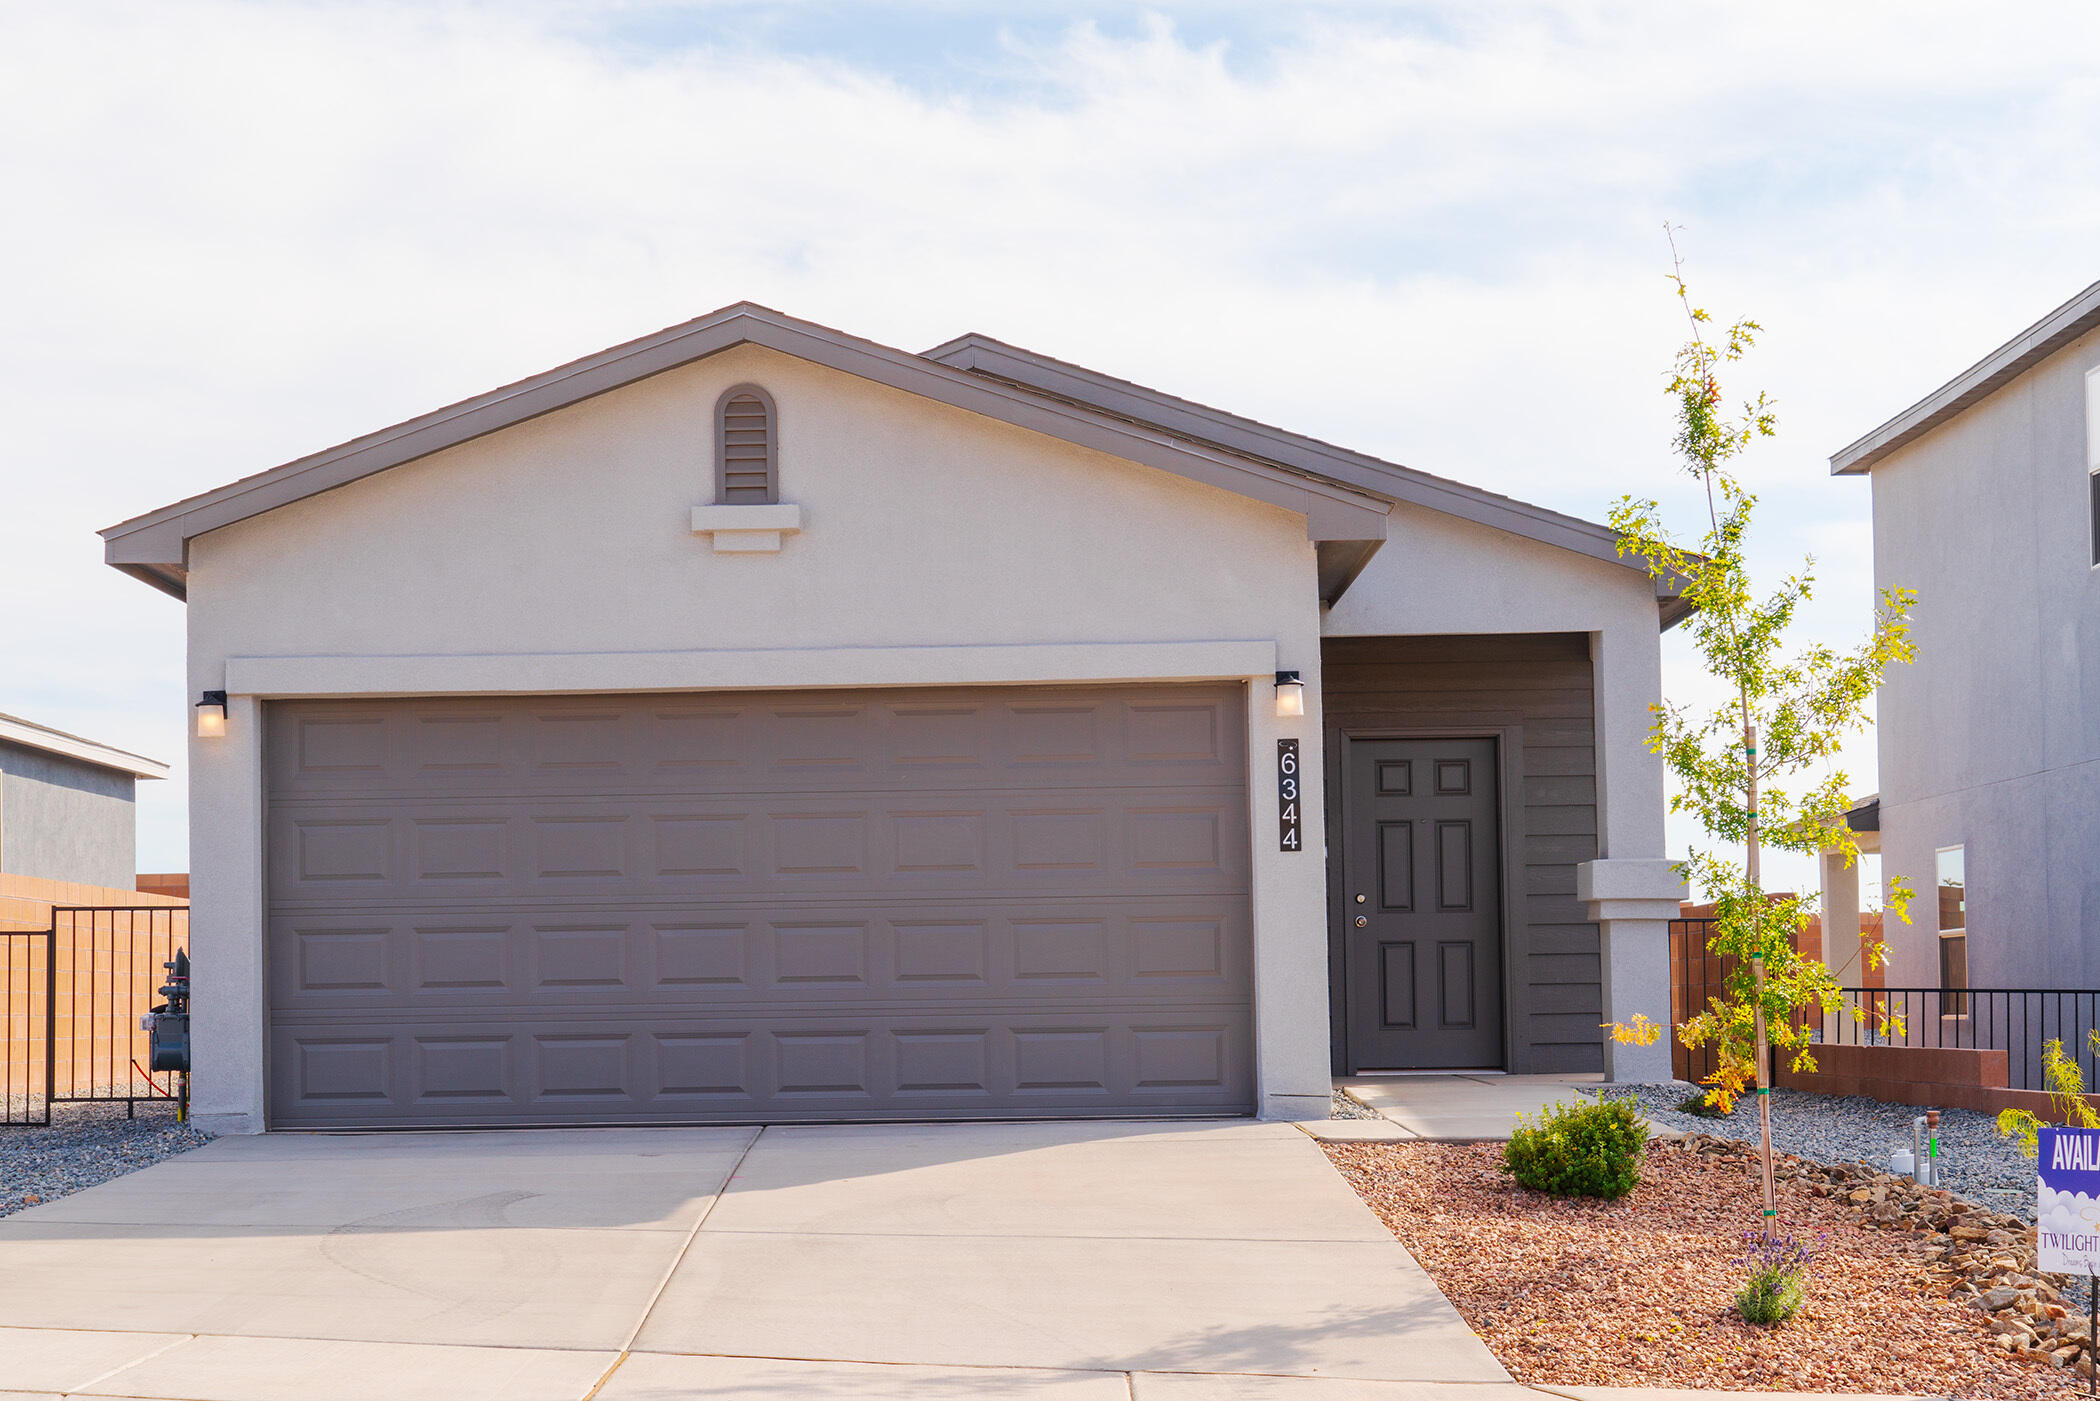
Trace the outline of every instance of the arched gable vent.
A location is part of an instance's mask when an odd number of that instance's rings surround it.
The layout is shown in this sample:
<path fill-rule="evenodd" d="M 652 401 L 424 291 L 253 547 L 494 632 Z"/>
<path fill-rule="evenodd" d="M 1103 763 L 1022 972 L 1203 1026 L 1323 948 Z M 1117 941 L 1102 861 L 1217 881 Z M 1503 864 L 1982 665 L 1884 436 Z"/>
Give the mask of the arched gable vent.
<path fill-rule="evenodd" d="M 745 384 L 728 389 L 718 402 L 716 413 L 716 499 L 719 504 L 771 504 L 779 502 L 777 412 L 771 396 L 757 385 Z"/>

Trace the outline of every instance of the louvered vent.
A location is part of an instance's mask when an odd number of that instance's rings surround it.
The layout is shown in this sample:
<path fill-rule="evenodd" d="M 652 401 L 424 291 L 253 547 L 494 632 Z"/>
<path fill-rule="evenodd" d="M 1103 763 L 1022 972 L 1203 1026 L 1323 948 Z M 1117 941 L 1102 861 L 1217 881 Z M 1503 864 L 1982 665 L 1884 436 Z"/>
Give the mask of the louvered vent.
<path fill-rule="evenodd" d="M 741 386 L 726 393 L 718 409 L 718 503 L 723 504 L 766 504 L 778 501 L 777 462 L 773 405 L 768 395 L 752 386 Z"/>

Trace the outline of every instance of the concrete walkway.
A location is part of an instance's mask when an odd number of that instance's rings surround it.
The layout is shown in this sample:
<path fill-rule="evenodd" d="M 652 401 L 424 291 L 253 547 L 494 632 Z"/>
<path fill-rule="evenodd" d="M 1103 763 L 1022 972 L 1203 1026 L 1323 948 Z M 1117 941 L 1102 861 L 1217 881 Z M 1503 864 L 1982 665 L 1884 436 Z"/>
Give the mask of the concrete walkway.
<path fill-rule="evenodd" d="M 173 1401 L 582 1401 L 667 1401 L 671 1398 L 1027 1398 L 1121 1401 L 1496 1401 L 1527 1397 L 1305 1135 L 1289 1124 L 1056 1124 L 298 1136 L 231 1139 L 0 1222 L 0 1383 L 10 1394 L 169 1398 Z"/>
<path fill-rule="evenodd" d="M 1360 1103 L 1379 1112 L 1383 1120 L 1332 1120 L 1303 1126 L 1314 1138 L 1342 1142 L 1392 1141 L 1472 1142 L 1508 1140 L 1518 1112 L 1536 1114 L 1547 1103 L 1577 1101 L 1580 1087 L 1602 1083 L 1597 1074 L 1508 1075 L 1454 1073 L 1359 1077 L 1336 1080 L 1336 1085 Z"/>

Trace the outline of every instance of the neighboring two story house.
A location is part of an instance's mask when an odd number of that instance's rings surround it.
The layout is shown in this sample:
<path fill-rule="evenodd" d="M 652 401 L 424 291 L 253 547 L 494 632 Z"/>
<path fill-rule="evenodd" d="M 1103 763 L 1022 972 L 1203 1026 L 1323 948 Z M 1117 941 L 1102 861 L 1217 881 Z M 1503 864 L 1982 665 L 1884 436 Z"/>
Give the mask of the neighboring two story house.
<path fill-rule="evenodd" d="M 1878 825 L 1884 879 L 1902 877 L 1917 891 L 1909 925 L 1889 922 L 1890 986 L 2053 988 L 2100 986 L 2100 670 L 2100 283 L 2096 283 L 1931 394 L 1831 457 L 1833 473 L 1871 477 L 1876 585 L 1916 589 L 1916 662 L 1892 670 L 1879 693 L 1879 800 L 1854 825 Z"/>

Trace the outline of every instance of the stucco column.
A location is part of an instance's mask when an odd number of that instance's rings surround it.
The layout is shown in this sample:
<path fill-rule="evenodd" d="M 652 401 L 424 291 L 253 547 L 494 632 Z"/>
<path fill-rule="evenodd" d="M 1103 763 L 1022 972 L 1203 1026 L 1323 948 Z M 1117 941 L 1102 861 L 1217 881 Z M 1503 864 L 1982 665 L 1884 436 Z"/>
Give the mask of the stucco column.
<path fill-rule="evenodd" d="M 1670 984 L 1668 924 L 1679 915 L 1685 884 L 1673 863 L 1664 858 L 1664 772 L 1660 756 L 1648 749 L 1654 705 L 1660 698 L 1660 634 L 1645 619 L 1638 627 L 1621 624 L 1591 634 L 1594 685 L 1600 859 L 1577 867 L 1577 895 L 1599 927 L 1604 1022 L 1626 1023 L 1640 1013 L 1666 1029 L 1662 1038 L 1648 1048 L 1619 1044 L 1604 1033 L 1604 1064 L 1607 1080 L 1653 1083 L 1672 1079 Z"/>
<path fill-rule="evenodd" d="M 1858 859 L 1847 862 L 1842 852 L 1826 851 L 1820 853 L 1822 960 L 1843 985 L 1859 985 L 1864 971 L 1860 941 L 1861 921 L 1860 876 Z"/>
<path fill-rule="evenodd" d="M 1263 1119 L 1326 1120 L 1331 1109 L 1324 804 L 1317 644 L 1302 649 L 1282 647 L 1278 665 L 1298 668 L 1305 684 L 1305 716 L 1278 718 L 1273 675 L 1248 679 L 1249 805 L 1252 842 L 1252 901 L 1258 1112 Z M 1302 845 L 1296 852 L 1279 849 L 1277 740 L 1299 739 Z"/>
<path fill-rule="evenodd" d="M 1672 1080 L 1669 938 L 1669 922 L 1677 917 L 1686 886 L 1672 861 L 1660 860 L 1601 860 L 1577 866 L 1577 894 L 1599 926 L 1604 1022 L 1629 1023 L 1639 1013 L 1666 1029 L 1662 1038 L 1648 1047 L 1621 1044 L 1605 1036 L 1604 1053 L 1606 1079 L 1617 1082 L 1651 1083 Z"/>
<path fill-rule="evenodd" d="M 193 1115 L 198 1126 L 216 1133 L 255 1133 L 263 1129 L 264 1079 L 262 707 L 254 696 L 230 695 L 224 736 L 189 740 L 190 794 Z"/>

